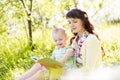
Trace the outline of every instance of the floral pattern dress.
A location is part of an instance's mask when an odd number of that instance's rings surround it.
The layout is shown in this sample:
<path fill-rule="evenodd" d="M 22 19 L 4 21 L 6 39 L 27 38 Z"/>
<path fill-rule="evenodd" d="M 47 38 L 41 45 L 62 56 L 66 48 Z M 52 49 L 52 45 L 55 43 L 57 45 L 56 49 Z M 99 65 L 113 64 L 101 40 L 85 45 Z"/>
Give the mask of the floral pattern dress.
<path fill-rule="evenodd" d="M 75 63 L 77 66 L 78 67 L 83 64 L 81 63 L 83 62 L 81 56 L 83 55 L 79 52 L 81 52 L 82 45 L 84 41 L 85 41 L 89 34 L 83 34 L 77 41 L 77 37 L 76 36 L 73 42 L 72 47 L 74 48 L 75 52 Z"/>

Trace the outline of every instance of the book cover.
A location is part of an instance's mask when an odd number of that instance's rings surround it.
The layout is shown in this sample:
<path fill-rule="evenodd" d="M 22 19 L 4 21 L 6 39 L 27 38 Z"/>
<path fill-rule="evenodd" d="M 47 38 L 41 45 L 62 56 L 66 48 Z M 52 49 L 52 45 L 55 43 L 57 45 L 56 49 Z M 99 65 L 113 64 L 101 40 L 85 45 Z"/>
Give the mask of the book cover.
<path fill-rule="evenodd" d="M 62 63 L 53 59 L 49 58 L 43 58 L 37 61 L 37 62 L 44 66 L 48 69 L 53 69 L 51 68 L 58 69 L 59 69 L 64 67 L 64 63 Z"/>

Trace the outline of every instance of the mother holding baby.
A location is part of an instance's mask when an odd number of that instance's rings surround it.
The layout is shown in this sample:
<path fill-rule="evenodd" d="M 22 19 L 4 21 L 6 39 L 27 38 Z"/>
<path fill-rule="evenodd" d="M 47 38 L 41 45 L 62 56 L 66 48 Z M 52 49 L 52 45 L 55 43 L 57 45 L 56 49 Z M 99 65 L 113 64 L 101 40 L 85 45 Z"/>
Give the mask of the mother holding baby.
<path fill-rule="evenodd" d="M 102 64 L 102 56 L 106 55 L 104 53 L 104 51 L 102 47 L 101 48 L 100 40 L 98 36 L 93 30 L 94 30 L 94 26 L 90 23 L 87 13 L 79 9 L 75 8 L 76 9 L 71 9 L 66 15 L 66 17 L 68 21 L 71 31 L 72 32 L 74 36 L 70 39 L 72 40 L 70 41 L 72 46 L 74 50 L 75 55 L 75 59 L 74 61 L 77 68 L 77 72 L 78 71 L 81 73 L 85 74 L 85 75 L 97 70 Z M 69 77 L 69 74 L 73 74 L 74 75 L 71 70 L 70 70 L 68 74 L 65 75 Z M 64 80 L 71 80 L 69 79 L 61 79 Z M 36 75 L 34 75 L 34 77 L 39 77 Z M 36 67 L 39 68 L 39 66 Z M 74 70 L 73 72 L 75 72 Z M 74 80 L 76 80 L 75 78 Z M 80 80 L 79 78 L 78 80 Z"/>
<path fill-rule="evenodd" d="M 105 54 L 103 48 L 101 47 L 100 40 L 98 36 L 93 30 L 94 30 L 94 26 L 90 23 L 88 16 L 86 12 L 76 8 L 71 10 L 66 14 L 66 17 L 68 21 L 71 31 L 74 35 L 71 39 L 71 45 L 73 46 L 76 56 L 76 60 L 75 58 L 77 69 L 82 73 L 87 74 L 97 70 L 102 64 L 102 56 L 106 55 Z"/>

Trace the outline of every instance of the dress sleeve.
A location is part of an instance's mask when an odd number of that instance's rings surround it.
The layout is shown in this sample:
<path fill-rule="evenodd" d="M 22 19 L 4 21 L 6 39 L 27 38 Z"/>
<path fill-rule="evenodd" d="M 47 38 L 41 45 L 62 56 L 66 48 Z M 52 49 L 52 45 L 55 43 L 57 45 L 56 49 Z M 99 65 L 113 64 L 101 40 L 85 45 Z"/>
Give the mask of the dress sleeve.
<path fill-rule="evenodd" d="M 66 49 L 66 52 L 71 51 L 73 51 L 73 47 L 72 46 L 68 46 Z"/>
<path fill-rule="evenodd" d="M 74 55 L 73 48 L 70 46 L 66 48 L 65 54 L 61 60 L 61 62 L 68 62 L 69 59 L 70 61 L 70 58 Z M 73 59 L 72 60 L 73 62 Z"/>
<path fill-rule="evenodd" d="M 90 36 L 92 37 L 88 38 L 87 42 L 86 40 L 85 54 L 85 60 L 83 66 L 84 67 L 80 69 L 84 72 L 90 72 L 96 69 L 100 66 L 102 61 L 101 48 L 99 40 L 94 36 Z"/>

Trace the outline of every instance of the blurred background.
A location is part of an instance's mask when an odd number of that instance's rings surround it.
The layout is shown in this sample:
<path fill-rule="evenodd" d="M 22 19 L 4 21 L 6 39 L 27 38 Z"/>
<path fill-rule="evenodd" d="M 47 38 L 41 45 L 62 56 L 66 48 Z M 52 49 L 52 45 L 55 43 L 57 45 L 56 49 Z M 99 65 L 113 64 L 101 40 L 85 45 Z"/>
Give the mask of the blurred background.
<path fill-rule="evenodd" d="M 68 33 L 70 33 L 70 29 L 68 25 L 68 23 L 65 17 L 66 13 L 71 9 L 77 7 L 87 12 L 90 20 L 95 27 L 96 31 L 100 37 L 101 39 L 101 43 L 104 49 L 106 54 L 103 58 L 103 65 L 108 66 L 110 66 L 119 65 L 120 63 L 120 15 L 120 0 L 0 0 L 0 80 L 16 80 L 17 77 L 22 74 L 27 70 L 35 63 L 30 57 L 35 56 L 39 58 L 45 57 L 49 57 L 51 55 L 52 51 L 55 47 L 51 36 L 51 32 L 55 27 L 62 26 L 68 29 Z"/>

